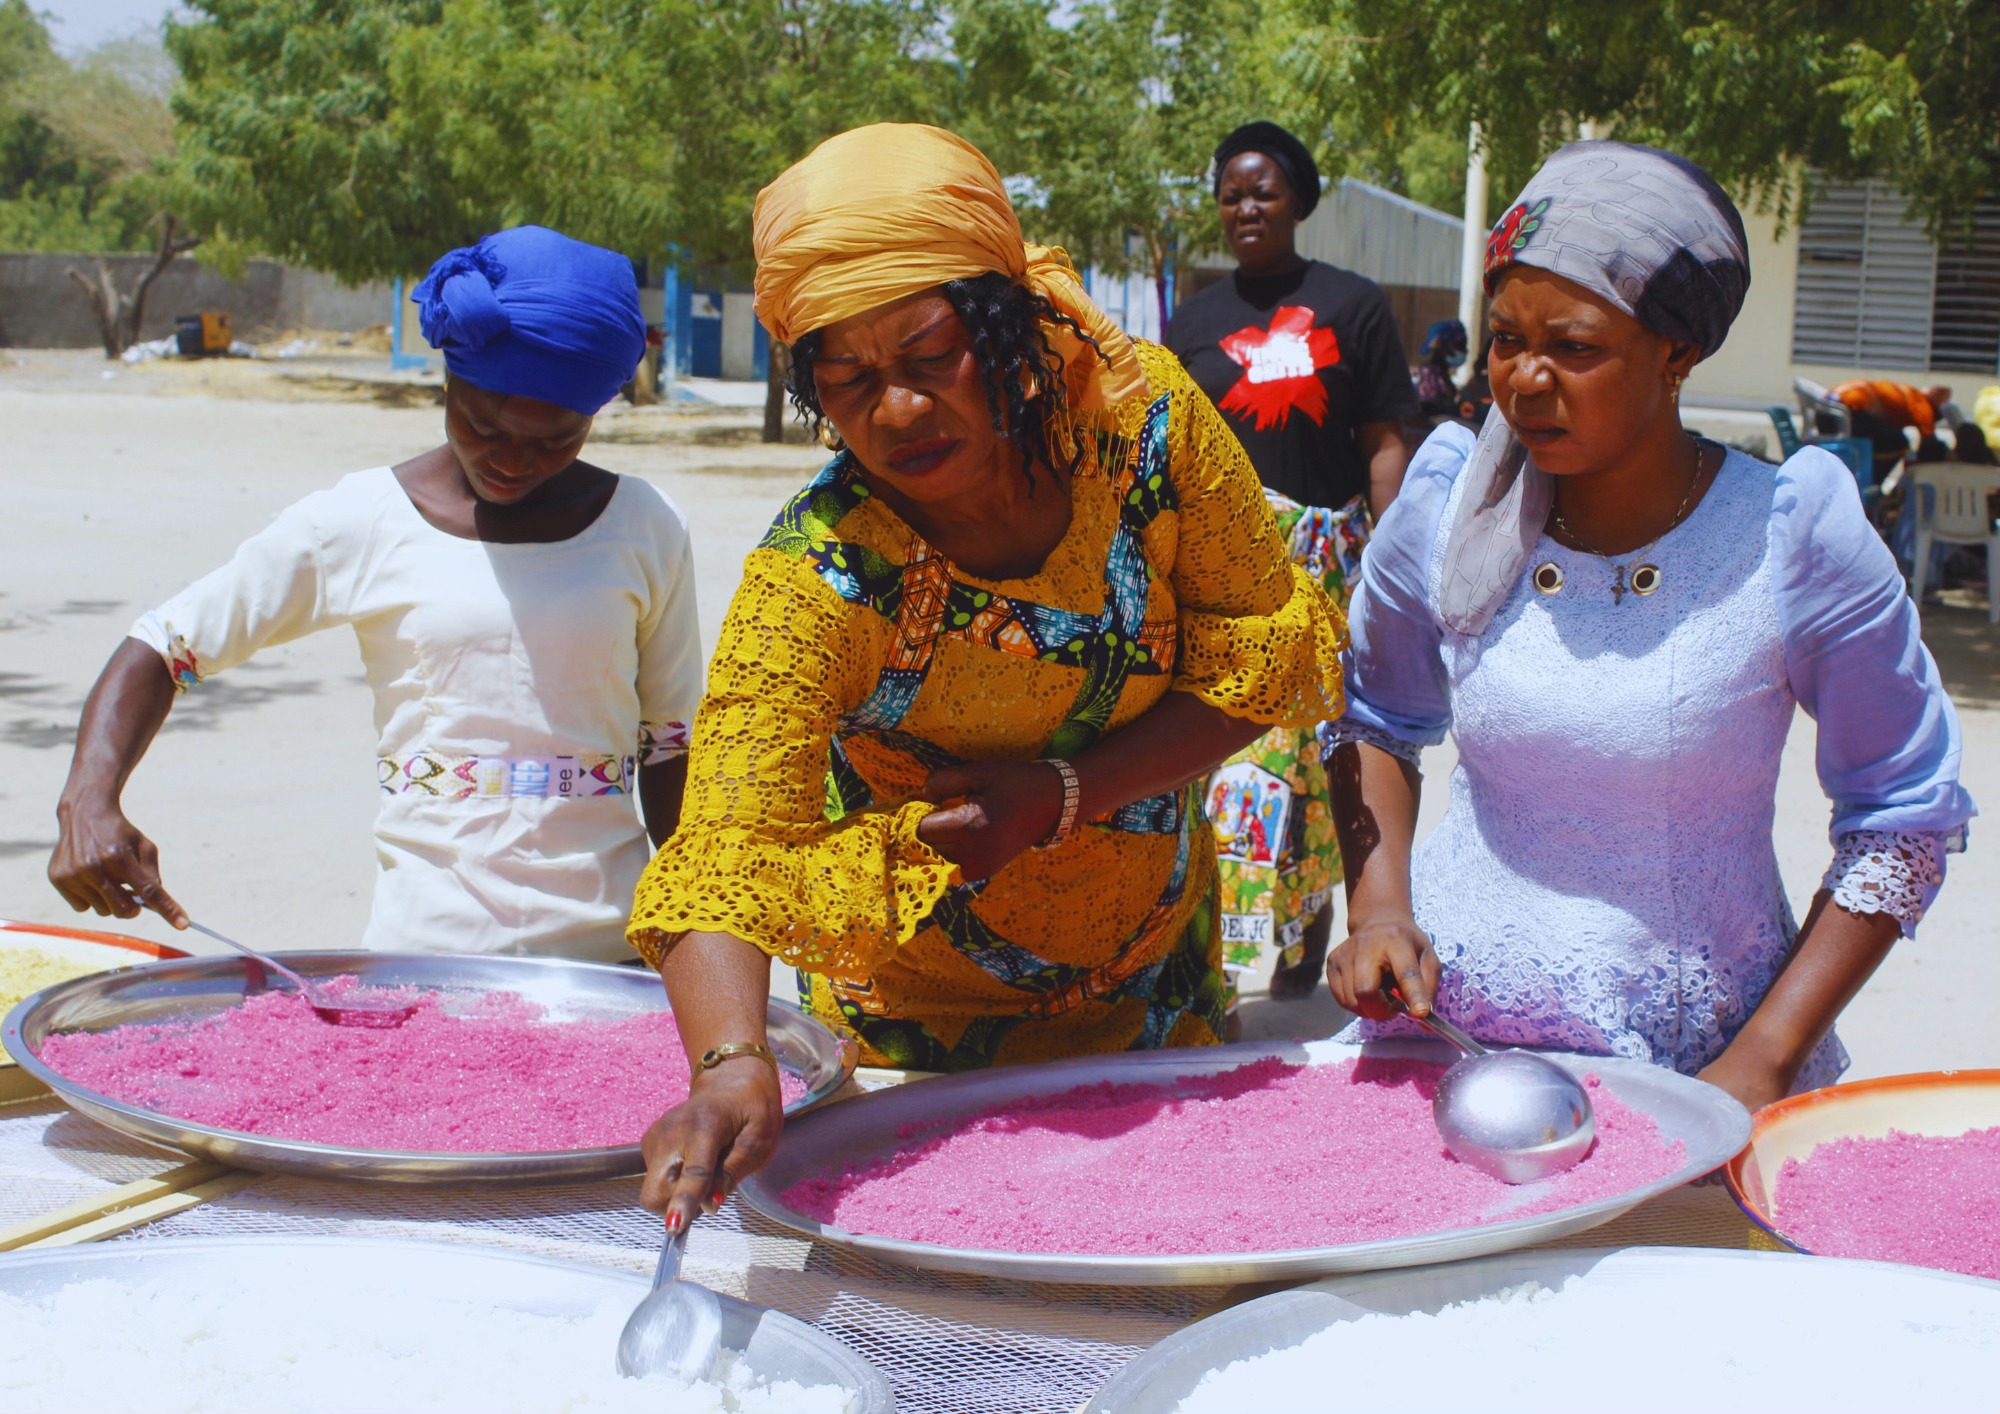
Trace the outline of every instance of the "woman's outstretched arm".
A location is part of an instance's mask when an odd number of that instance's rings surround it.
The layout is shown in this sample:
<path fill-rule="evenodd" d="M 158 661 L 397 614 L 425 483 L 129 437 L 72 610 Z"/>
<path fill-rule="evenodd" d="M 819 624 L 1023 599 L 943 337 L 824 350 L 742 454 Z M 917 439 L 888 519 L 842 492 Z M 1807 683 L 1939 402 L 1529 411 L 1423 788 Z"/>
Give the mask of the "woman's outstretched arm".
<path fill-rule="evenodd" d="M 52 883 L 73 909 L 122 918 L 136 918 L 142 907 L 152 909 L 177 928 L 186 926 L 186 914 L 161 884 L 157 846 L 133 826 L 121 809 L 122 790 L 167 718 L 174 696 L 173 680 L 158 653 L 141 641 L 128 638 L 115 650 L 85 703 L 69 774 L 56 810 L 61 833 L 47 872 Z"/>
<path fill-rule="evenodd" d="M 1347 742 L 1334 747 L 1327 760 L 1335 830 L 1342 853 L 1348 903 L 1348 935 L 1328 957 L 1328 980 L 1333 995 L 1342 1007 L 1370 1019 L 1384 1020 L 1395 1014 L 1382 989 L 1393 982 L 1413 1012 L 1427 1016 L 1438 986 L 1439 966 L 1428 938 L 1414 921 L 1411 896 L 1410 861 L 1421 794 L 1421 774 L 1415 764 L 1365 742 Z"/>

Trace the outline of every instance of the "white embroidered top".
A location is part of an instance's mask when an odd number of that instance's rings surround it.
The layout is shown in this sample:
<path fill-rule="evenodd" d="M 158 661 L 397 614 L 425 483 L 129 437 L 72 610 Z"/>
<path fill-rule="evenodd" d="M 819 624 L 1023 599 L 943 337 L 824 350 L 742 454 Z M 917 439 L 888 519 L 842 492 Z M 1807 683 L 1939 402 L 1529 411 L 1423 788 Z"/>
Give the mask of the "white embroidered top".
<path fill-rule="evenodd" d="M 635 755 L 656 759 L 682 751 L 703 682 L 691 549 L 683 513 L 648 483 L 622 476 L 606 509 L 579 535 L 553 544 L 496 544 L 454 537 L 425 521 L 388 467 L 356 473 L 288 508 L 222 567 L 139 619 L 130 633 L 162 654 L 182 691 L 247 659 L 262 647 L 342 624 L 354 628 L 374 699 L 382 802 L 376 830 L 380 874 L 364 944 L 368 949 L 552 955 L 611 962 L 632 956 L 623 936 L 635 884 L 651 852 L 629 793 Z"/>
<path fill-rule="evenodd" d="M 1412 858 L 1417 921 L 1434 935 L 1445 973 L 1440 1010 L 1485 1040 L 1627 1056 L 1694 1072 L 1717 1056 L 1765 996 L 1796 934 L 1771 843 L 1779 758 L 1797 704 L 1818 718 L 1817 768 L 1833 806 L 1836 859 L 1824 885 L 1853 912 L 1891 912 L 1909 933 L 1941 883 L 1946 845 L 1960 842 L 1974 805 L 1958 782 L 1959 728 L 1890 555 L 1864 517 L 1846 468 L 1814 448 L 1776 468 L 1734 452 L 1689 518 L 1641 554 L 1604 560 L 1541 538 L 1522 577 L 1482 636 L 1456 635 L 1435 617 L 1444 537 L 1472 433 L 1451 426 L 1427 440 L 1369 547 L 1351 612 L 1347 715 L 1327 730 L 1328 740 L 1365 740 L 1409 759 L 1451 730 L 1461 753 L 1445 818 Z M 1830 1082 L 1847 1060 L 1830 1035 L 1798 1079 L 1802 1089 Z M 1637 596 L 1614 573 L 1646 562 L 1661 570 L 1657 592 Z M 1538 592 L 1533 569 L 1551 561 L 1562 573 L 1556 593 Z"/>

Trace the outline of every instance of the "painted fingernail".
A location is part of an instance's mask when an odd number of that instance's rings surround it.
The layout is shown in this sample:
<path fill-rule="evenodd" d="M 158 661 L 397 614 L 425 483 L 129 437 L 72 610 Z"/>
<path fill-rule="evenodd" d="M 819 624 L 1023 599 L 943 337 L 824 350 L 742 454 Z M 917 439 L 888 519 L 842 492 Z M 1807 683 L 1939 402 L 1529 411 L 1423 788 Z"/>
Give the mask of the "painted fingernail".
<path fill-rule="evenodd" d="M 710 1201 L 712 1205 L 718 1206 L 725 1200 L 726 1194 L 724 1189 L 718 1188 L 711 1194 Z"/>
<path fill-rule="evenodd" d="M 666 1219 L 666 1226 L 669 1234 L 678 1234 L 684 1225 L 685 1219 L 680 1211 L 676 1210 L 669 1213 Z"/>

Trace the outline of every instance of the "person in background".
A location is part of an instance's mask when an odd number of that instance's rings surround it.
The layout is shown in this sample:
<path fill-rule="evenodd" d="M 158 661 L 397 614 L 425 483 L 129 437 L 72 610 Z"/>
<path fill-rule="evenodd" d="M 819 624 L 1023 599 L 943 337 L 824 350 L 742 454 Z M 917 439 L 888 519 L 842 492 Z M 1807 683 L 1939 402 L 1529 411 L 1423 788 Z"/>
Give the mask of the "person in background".
<path fill-rule="evenodd" d="M 1234 273 L 1181 303 L 1163 339 L 1218 409 L 1247 452 L 1300 563 L 1344 603 L 1372 523 L 1395 499 L 1409 454 L 1403 428 L 1420 415 L 1402 343 L 1386 297 L 1372 280 L 1300 255 L 1295 234 L 1320 201 L 1320 177 L 1311 154 L 1295 136 L 1271 122 L 1252 122 L 1227 135 L 1213 155 L 1212 178 L 1223 234 L 1238 264 Z M 1330 933 L 1332 890 L 1341 875 L 1324 773 L 1311 731 L 1280 725 L 1225 762 L 1214 779 L 1282 799 L 1267 828 L 1282 828 L 1267 860 L 1249 856 L 1247 830 L 1226 837 L 1219 850 L 1225 954 L 1233 981 L 1276 957 L 1270 992 L 1281 999 L 1309 997 L 1317 985 Z"/>
<path fill-rule="evenodd" d="M 1742 306 L 1750 278 L 1742 218 L 1708 173 L 1675 155 L 1625 143 L 1582 142 L 1552 156 L 1489 236 L 1486 271 L 1496 410 L 1478 435 L 1450 424 L 1431 435 L 1370 548 L 1353 604 L 1346 713 L 1328 732 L 1337 814 L 1348 865 L 1350 931 L 1328 964 L 1333 997 L 1364 1016 L 1357 1038 L 1402 1026 L 1390 988 L 1419 1015 L 1433 1008 L 1482 1041 L 1638 1059 L 1698 1075 L 1753 1108 L 1836 1079 L 1847 1061 L 1832 1024 L 1898 938 L 1914 934 L 1975 809 L 1960 781 L 1960 730 L 1902 581 L 1839 460 L 1810 446 L 1776 467 L 1687 432 L 1678 394 L 1693 366 L 1720 346 Z M 1801 927 L 1790 910 L 1771 835 L 1780 761 L 1800 707 L 1816 719 L 1817 773 L 1831 804 L 1831 861 Z M 1447 811 L 1421 846 L 1414 846 L 1422 750 L 1451 732 L 1458 752 Z"/>
<path fill-rule="evenodd" d="M 1462 322 L 1454 318 L 1434 322 L 1427 331 L 1419 354 L 1421 362 L 1414 376 L 1415 393 L 1424 419 L 1431 423 L 1458 415 L 1459 394 L 1452 372 L 1465 363 L 1468 344 L 1467 330 Z"/>
<path fill-rule="evenodd" d="M 1940 412 L 1951 400 L 1951 389 L 1940 385 L 1923 390 L 1907 384 L 1882 380 L 1851 380 L 1830 388 L 1828 396 L 1848 408 L 1854 435 L 1867 439 L 1874 447 L 1875 481 L 1879 484 L 1912 451 L 1904 430 L 1915 429 L 1920 443 L 1934 435 Z"/>
<path fill-rule="evenodd" d="M 1489 333 L 1482 341 L 1480 350 L 1474 361 L 1470 376 L 1458 392 L 1452 420 L 1475 431 L 1482 427 L 1493 404 L 1493 396 L 1489 373 L 1489 365 L 1492 337 Z"/>
<path fill-rule="evenodd" d="M 415 292 L 424 334 L 447 362 L 443 444 L 394 466 L 358 472 L 286 509 L 220 568 L 140 618 L 91 690 L 58 812 L 62 832 L 48 874 L 71 907 L 130 919 L 145 906 L 182 928 L 188 915 L 162 884 L 157 847 L 123 815 L 120 794 L 176 700 L 264 647 L 344 624 L 355 631 L 378 722 L 377 886 L 363 947 L 376 950 L 539 954 L 608 962 L 630 958 L 623 931 L 651 838 L 664 841 L 678 818 L 689 724 L 702 688 L 702 666 L 689 535 L 683 514 L 652 486 L 579 460 L 595 414 L 633 373 L 646 343 L 630 260 L 540 227 L 517 227 L 444 255 Z M 304 786 L 318 757 L 308 740 L 291 760 L 217 766 L 290 772 Z"/>

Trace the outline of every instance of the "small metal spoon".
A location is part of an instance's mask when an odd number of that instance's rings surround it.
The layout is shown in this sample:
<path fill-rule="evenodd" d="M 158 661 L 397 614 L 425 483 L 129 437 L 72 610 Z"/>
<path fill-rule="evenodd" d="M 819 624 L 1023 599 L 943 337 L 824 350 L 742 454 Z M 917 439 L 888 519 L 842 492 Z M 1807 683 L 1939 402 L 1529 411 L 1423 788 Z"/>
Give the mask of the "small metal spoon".
<path fill-rule="evenodd" d="M 617 1344 L 616 1363 L 619 1374 L 636 1379 L 665 1374 L 685 1384 L 710 1377 L 721 1350 L 721 1307 L 714 1293 L 700 1285 L 680 1280 L 679 1273 L 689 1228 L 666 1235 L 652 1289 L 630 1315 Z"/>
<path fill-rule="evenodd" d="M 1434 1122 L 1449 1151 L 1460 1160 L 1510 1184 L 1530 1183 L 1569 1169 L 1586 1156 L 1595 1138 L 1594 1110 L 1584 1086 L 1569 1072 L 1548 1058 L 1521 1049 L 1490 1051 L 1440 1015 L 1415 1016 L 1394 987 L 1383 991 L 1404 1014 L 1464 1053 L 1441 1077 L 1433 1101 Z"/>
<path fill-rule="evenodd" d="M 189 918 L 189 928 L 224 944 L 288 979 L 322 1020 L 337 1025 L 385 1028 L 399 1025 L 415 1012 L 415 1004 L 367 997 L 350 1000 L 328 1000 L 299 974 L 270 957 Z"/>

